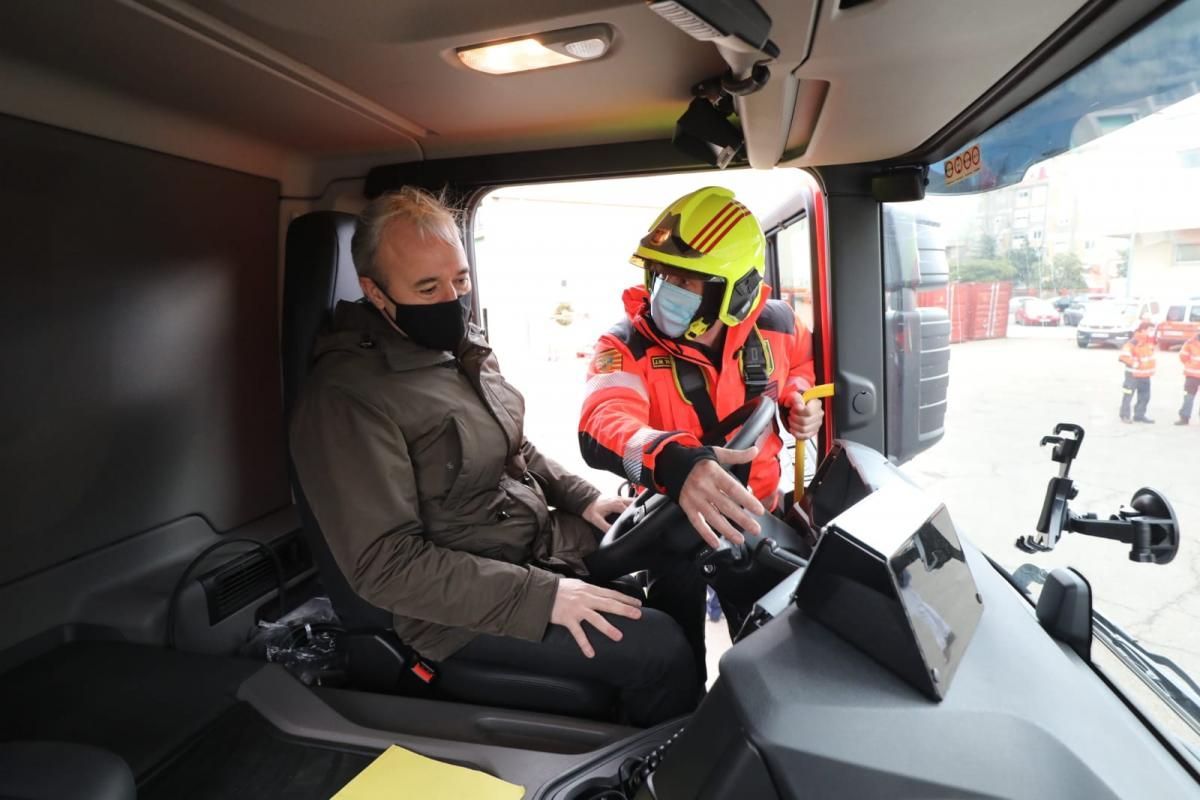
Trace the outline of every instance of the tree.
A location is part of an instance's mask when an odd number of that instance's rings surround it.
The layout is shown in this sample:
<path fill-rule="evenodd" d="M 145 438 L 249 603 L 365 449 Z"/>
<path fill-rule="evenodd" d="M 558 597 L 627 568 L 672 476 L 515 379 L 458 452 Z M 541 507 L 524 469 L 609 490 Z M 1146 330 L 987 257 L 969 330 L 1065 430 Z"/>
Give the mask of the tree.
<path fill-rule="evenodd" d="M 1069 291 L 1085 290 L 1087 286 L 1083 273 L 1082 263 L 1079 257 L 1073 253 L 1063 253 L 1055 256 L 1046 276 L 1045 288 L 1052 289 L 1057 295 L 1064 290 Z"/>
<path fill-rule="evenodd" d="M 980 237 L 977 249 L 979 258 L 985 260 L 995 260 L 997 257 L 997 242 L 994 236 L 988 234 L 984 234 Z"/>
<path fill-rule="evenodd" d="M 1025 243 L 1021 247 L 1010 250 L 1007 256 L 1008 261 L 1013 268 L 1017 284 L 1028 287 L 1038 285 L 1038 274 L 1042 271 L 1040 252 Z"/>
<path fill-rule="evenodd" d="M 953 276 L 953 280 L 964 282 L 977 282 L 1008 281 L 1013 279 L 1015 271 L 1012 265 L 1004 260 L 996 259 L 967 259 L 958 265 Z"/>

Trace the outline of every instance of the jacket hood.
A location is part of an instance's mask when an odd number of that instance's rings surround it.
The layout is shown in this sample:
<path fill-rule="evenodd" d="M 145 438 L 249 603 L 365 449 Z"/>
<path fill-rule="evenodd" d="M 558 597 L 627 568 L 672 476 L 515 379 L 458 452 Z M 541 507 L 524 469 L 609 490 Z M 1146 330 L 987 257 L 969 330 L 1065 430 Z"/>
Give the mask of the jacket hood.
<path fill-rule="evenodd" d="M 438 365 L 455 359 L 456 355 L 445 351 L 436 351 L 417 344 L 391 326 L 378 310 L 368 303 L 341 301 L 335 306 L 331 325 L 317 338 L 313 354 L 314 361 L 334 352 L 365 357 L 378 351 L 382 352 L 392 370 L 403 371 Z M 481 329 L 473 324 L 469 326 L 463 350 L 470 348 L 489 350 Z"/>

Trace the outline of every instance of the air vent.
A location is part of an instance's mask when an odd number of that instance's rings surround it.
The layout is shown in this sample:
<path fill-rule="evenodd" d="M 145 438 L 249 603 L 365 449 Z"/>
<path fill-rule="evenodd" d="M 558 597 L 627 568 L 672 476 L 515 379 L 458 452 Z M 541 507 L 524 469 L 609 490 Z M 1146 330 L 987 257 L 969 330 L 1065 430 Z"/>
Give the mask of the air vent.
<path fill-rule="evenodd" d="M 277 580 L 273 564 L 260 550 L 252 550 L 236 557 L 198 578 L 206 594 L 210 625 L 214 625 L 276 590 Z M 281 559 L 285 580 L 290 580 L 313 567 L 312 559 L 298 529 L 268 544 Z"/>

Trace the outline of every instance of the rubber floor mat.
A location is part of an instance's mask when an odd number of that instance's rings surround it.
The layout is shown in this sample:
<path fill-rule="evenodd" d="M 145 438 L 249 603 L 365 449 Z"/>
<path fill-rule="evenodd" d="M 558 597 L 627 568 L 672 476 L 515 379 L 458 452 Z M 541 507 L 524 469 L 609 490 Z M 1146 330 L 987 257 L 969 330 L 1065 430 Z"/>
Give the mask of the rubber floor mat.
<path fill-rule="evenodd" d="M 352 749 L 340 749 L 290 738 L 281 733 L 244 703 L 228 711 L 173 760 L 142 782 L 138 794 L 139 800 L 201 800 L 233 798 L 277 798 L 281 800 L 327 800 L 376 758 L 377 753 Z"/>
<path fill-rule="evenodd" d="M 238 703 L 235 696 L 239 684 L 264 665 L 254 661 L 179 652 L 151 646 L 117 642 L 76 642 L 59 647 L 0 676 L 0 740 L 53 740 L 86 744 L 109 750 L 125 759 L 139 779 L 170 759 L 182 747 Z"/>

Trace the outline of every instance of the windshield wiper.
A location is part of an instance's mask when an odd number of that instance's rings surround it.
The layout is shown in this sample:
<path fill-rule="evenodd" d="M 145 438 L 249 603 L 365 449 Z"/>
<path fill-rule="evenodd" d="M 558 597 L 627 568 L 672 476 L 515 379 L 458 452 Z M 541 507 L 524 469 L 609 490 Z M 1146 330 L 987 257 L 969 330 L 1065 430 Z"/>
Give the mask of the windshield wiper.
<path fill-rule="evenodd" d="M 1148 650 L 1111 620 L 1093 609 L 1092 616 L 1092 636 L 1101 642 L 1192 729 L 1200 735 L 1200 686 L 1173 660 Z M 1033 564 L 1024 564 L 1010 574 L 993 560 L 992 565 L 1009 578 L 1014 587 L 1032 601 L 1032 596 L 1028 588 L 1032 583 L 1044 584 L 1048 572 Z"/>
<path fill-rule="evenodd" d="M 1139 677 L 1159 698 L 1176 712 L 1196 733 L 1200 736 L 1200 686 L 1172 659 L 1149 651 L 1135 639 L 1099 612 L 1093 610 L 1093 633 L 1095 638 L 1107 646 L 1110 651 Z"/>

